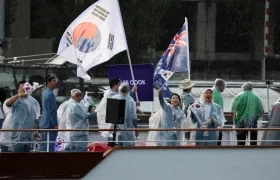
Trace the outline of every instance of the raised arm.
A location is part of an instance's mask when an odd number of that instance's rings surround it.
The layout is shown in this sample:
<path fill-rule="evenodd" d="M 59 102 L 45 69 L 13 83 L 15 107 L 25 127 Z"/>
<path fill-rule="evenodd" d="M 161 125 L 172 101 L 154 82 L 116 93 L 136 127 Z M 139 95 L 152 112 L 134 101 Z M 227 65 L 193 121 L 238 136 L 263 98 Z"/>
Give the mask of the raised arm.
<path fill-rule="evenodd" d="M 168 106 L 167 102 L 165 101 L 162 95 L 162 91 L 160 88 L 158 92 L 159 92 L 159 101 L 162 108 L 162 109 L 166 109 Z"/>
<path fill-rule="evenodd" d="M 6 105 L 6 106 L 11 107 L 18 99 L 19 98 L 23 98 L 27 96 L 26 94 L 22 93 L 18 93 L 17 95 L 13 96 L 7 100 Z"/>
<path fill-rule="evenodd" d="M 134 99 L 136 99 L 136 96 L 137 86 L 133 86 L 133 87 L 130 92 L 130 96 Z"/>

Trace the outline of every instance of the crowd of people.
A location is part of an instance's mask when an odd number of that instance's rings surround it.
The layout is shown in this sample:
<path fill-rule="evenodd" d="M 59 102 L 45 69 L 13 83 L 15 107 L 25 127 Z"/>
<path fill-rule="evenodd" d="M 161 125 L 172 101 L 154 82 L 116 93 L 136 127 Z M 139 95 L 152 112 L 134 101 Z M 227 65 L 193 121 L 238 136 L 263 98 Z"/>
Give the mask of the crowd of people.
<path fill-rule="evenodd" d="M 149 120 L 150 124 L 150 128 L 197 128 L 197 129 L 219 128 L 223 127 L 226 121 L 223 110 L 224 106 L 224 102 L 222 94 L 226 87 L 226 82 L 221 79 L 216 79 L 213 87 L 205 90 L 197 102 L 191 95 L 191 90 L 194 85 L 195 84 L 188 80 L 183 80 L 179 86 L 183 91 L 182 95 L 173 94 L 169 104 L 162 98 L 161 91 L 159 91 L 159 98 L 162 109 L 152 115 Z M 262 103 L 260 99 L 256 94 L 252 92 L 253 88 L 253 84 L 250 81 L 241 86 L 243 91 L 236 96 L 233 100 L 231 107 L 233 124 L 233 128 L 257 128 L 257 122 L 264 112 Z M 171 139 L 177 142 L 182 146 L 186 137 L 188 140 L 195 142 L 195 145 L 200 146 L 212 146 L 221 145 L 223 133 L 214 131 L 194 131 L 187 133 L 187 137 L 178 132 L 162 132 L 150 132 L 148 139 L 149 144 L 156 145 L 175 145 L 166 141 Z M 248 135 L 248 131 L 236 131 L 237 145 L 245 145 Z M 250 137 L 252 146 L 257 144 L 257 131 L 253 131 Z M 183 111 L 185 115 L 173 116 L 176 114 L 182 114 Z M 181 108 L 177 105 L 181 103 L 183 108 Z M 174 122 L 181 122 L 177 124 Z"/>
<path fill-rule="evenodd" d="M 133 98 L 137 90 L 136 85 L 130 90 L 129 84 L 121 83 L 120 79 L 114 78 L 109 81 L 110 88 L 104 94 L 104 96 L 97 108 L 93 111 L 88 111 L 89 104 L 79 89 L 71 89 L 71 98 L 60 105 L 57 110 L 56 98 L 53 92 L 56 86 L 58 80 L 55 75 L 48 75 L 45 80 L 47 87 L 42 95 L 42 108 L 39 104 L 30 94 L 32 87 L 28 82 L 20 81 L 17 86 L 17 94 L 8 99 L 1 105 L 0 116 L 0 121 L 3 129 L 37 129 L 38 131 L 32 132 L 22 131 L 4 132 L 0 132 L 0 136 L 1 152 L 8 152 L 8 147 L 12 147 L 12 152 L 30 152 L 36 141 L 40 141 L 40 151 L 45 152 L 65 151 L 68 152 L 86 152 L 88 144 L 89 131 L 64 131 L 60 132 L 48 130 L 49 129 L 83 129 L 87 130 L 89 127 L 89 120 L 97 116 L 98 128 L 103 129 L 112 129 L 113 125 L 106 122 L 107 98 L 121 99 L 126 101 L 125 110 L 124 124 L 117 125 L 119 129 L 135 128 L 135 131 L 118 131 L 117 136 L 118 146 L 135 146 L 136 137 L 140 135 L 137 131 L 137 122 L 136 105 L 140 102 L 135 102 Z M 215 131 L 196 131 L 186 132 L 175 130 L 179 128 L 202 128 L 206 129 L 223 127 L 226 121 L 223 110 L 224 103 L 222 93 L 226 87 L 226 81 L 217 78 L 212 88 L 206 88 L 197 101 L 190 93 L 195 83 L 187 79 L 180 82 L 179 88 L 182 89 L 182 94 L 172 94 L 170 98 L 163 98 L 161 88 L 158 92 L 161 109 L 154 113 L 149 117 L 149 128 L 157 128 L 174 129 L 174 131 L 149 131 L 146 145 L 155 146 L 178 146 L 183 145 L 185 139 L 191 140 L 198 146 L 210 146 L 221 145 L 223 133 Z M 243 128 L 256 128 L 258 119 L 263 115 L 264 111 L 260 98 L 252 92 L 253 87 L 252 83 L 248 82 L 242 86 L 243 91 L 234 98 L 231 106 L 234 127 Z M 237 131 L 236 136 L 238 141 L 238 145 L 245 145 L 245 141 L 248 135 L 248 131 Z M 102 132 L 101 135 L 109 142 L 113 141 L 113 131 Z M 252 131 L 250 138 L 257 141 L 257 134 Z M 252 145 L 257 144 L 253 140 Z M 46 141 L 50 141 L 48 146 Z"/>
<path fill-rule="evenodd" d="M 71 98 L 63 103 L 57 108 L 56 102 L 56 98 L 53 91 L 56 87 L 58 80 L 55 75 L 49 75 L 45 78 L 46 84 L 46 88 L 42 95 L 42 107 L 31 95 L 33 88 L 27 81 L 20 81 L 17 85 L 17 94 L 4 101 L 3 105 L 1 104 L 0 116 L 1 128 L 6 129 L 18 130 L 25 129 L 34 129 L 37 131 L 24 131 L 0 132 L 0 138 L 1 152 L 8 152 L 10 147 L 12 147 L 12 152 L 31 152 L 36 144 L 40 143 L 39 151 L 44 152 L 48 151 L 49 152 L 64 151 L 69 152 L 86 152 L 88 144 L 88 131 L 53 131 L 50 129 L 82 129 L 86 130 L 90 127 L 88 121 L 92 119 L 97 115 L 102 117 L 103 113 L 89 112 L 89 104 L 87 100 L 83 99 L 83 93 L 78 89 L 72 89 L 70 93 L 71 94 Z M 131 96 L 134 96 L 137 88 L 133 87 L 129 96 L 129 85 L 123 85 L 119 90 L 120 80 L 115 78 L 110 81 L 110 88 L 104 95 L 104 99 L 101 103 L 105 102 L 107 98 L 125 99 L 128 103 L 126 103 L 126 109 L 135 112 L 132 120 L 126 120 L 127 123 L 119 127 L 129 127 L 134 128 L 136 123 L 136 107 L 134 101 Z M 132 136 L 130 132 L 121 132 L 118 139 L 124 137 L 124 141 L 130 135 Z M 108 136 L 108 140 L 110 141 L 111 136 Z"/>
<path fill-rule="evenodd" d="M 226 82 L 222 79 L 216 79 L 213 87 L 205 89 L 198 101 L 191 95 L 191 91 L 195 83 L 187 79 L 180 82 L 179 88 L 183 91 L 181 95 L 175 93 L 169 98 L 163 98 L 161 89 L 159 89 L 159 100 L 161 107 L 157 112 L 153 113 L 149 119 L 149 128 L 154 129 L 174 129 L 174 131 L 151 131 L 149 132 L 146 144 L 152 146 L 179 146 L 184 144 L 186 138 L 194 142 L 198 146 L 210 146 L 221 145 L 223 134 L 222 132 L 210 131 L 195 131 L 190 132 L 176 131 L 176 129 L 183 128 L 204 128 L 219 128 L 223 127 L 226 121 L 223 110 L 224 102 L 222 94 L 226 87 Z M 257 128 L 257 122 L 264 112 L 262 103 L 260 99 L 253 91 L 253 84 L 250 82 L 246 82 L 242 87 L 243 91 L 234 98 L 231 107 L 233 118 L 233 128 Z M 111 88 L 105 95 L 96 111 L 98 120 L 99 128 L 105 129 L 114 127 L 112 125 L 105 123 L 106 109 L 106 101 L 108 97 L 114 97 L 113 94 L 117 94 L 117 89 L 119 89 L 119 95 L 128 98 L 126 101 L 132 102 L 134 100 L 129 97 L 128 89 L 123 94 L 123 88 L 127 89 L 129 85 L 121 84 L 120 80 L 114 78 L 114 83 L 109 82 Z M 136 137 L 138 136 L 138 132 L 127 132 L 125 133 L 122 132 L 118 134 L 119 145 L 134 146 Z M 136 128 L 134 121 L 135 121 L 136 108 L 132 108 L 126 107 L 125 112 L 125 123 L 121 128 Z M 245 145 L 246 140 L 249 136 L 247 131 L 236 131 L 237 145 Z M 257 131 L 252 131 L 251 140 L 251 145 L 255 145 L 257 140 Z M 108 141 L 112 140 L 113 132 L 101 132 L 102 136 L 108 139 Z"/>

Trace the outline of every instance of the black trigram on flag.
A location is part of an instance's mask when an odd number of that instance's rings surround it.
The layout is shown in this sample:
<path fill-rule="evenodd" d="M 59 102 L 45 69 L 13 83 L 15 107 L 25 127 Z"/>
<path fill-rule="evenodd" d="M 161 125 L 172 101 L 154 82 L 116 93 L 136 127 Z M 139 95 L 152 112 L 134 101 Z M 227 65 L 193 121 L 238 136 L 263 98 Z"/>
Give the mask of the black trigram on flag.
<path fill-rule="evenodd" d="M 103 8 L 97 5 L 94 7 L 94 9 L 92 13 L 93 15 L 104 21 L 105 21 L 109 14 L 109 12 Z"/>
<path fill-rule="evenodd" d="M 108 49 L 112 50 L 113 49 L 114 41 L 114 35 L 109 33 L 108 46 L 107 45 Z"/>
<path fill-rule="evenodd" d="M 72 37 L 70 33 L 68 32 L 67 31 L 66 37 L 67 43 L 67 47 L 73 44 Z"/>

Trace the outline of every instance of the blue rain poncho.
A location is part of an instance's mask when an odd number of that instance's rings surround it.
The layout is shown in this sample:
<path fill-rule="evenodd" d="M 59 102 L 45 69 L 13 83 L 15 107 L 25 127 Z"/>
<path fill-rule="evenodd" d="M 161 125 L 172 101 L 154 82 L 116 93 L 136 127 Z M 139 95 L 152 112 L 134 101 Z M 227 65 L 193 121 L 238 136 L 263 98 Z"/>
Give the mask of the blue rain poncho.
<path fill-rule="evenodd" d="M 188 121 L 189 126 L 191 123 L 196 124 L 196 128 L 215 128 L 222 127 L 226 121 L 224 115 L 222 108 L 217 104 L 212 101 L 211 103 L 207 104 L 206 105 L 205 100 L 203 94 L 208 90 L 206 90 L 201 96 L 199 101 L 193 104 L 189 107 L 188 117 L 187 118 L 189 122 Z M 218 133 L 215 131 L 199 131 L 195 132 L 191 132 L 191 139 L 195 139 L 196 143 L 196 145 L 217 145 Z M 213 123 L 210 122 L 210 118 L 214 118 L 215 122 Z"/>
<path fill-rule="evenodd" d="M 133 99 L 129 94 L 129 85 L 124 83 L 120 85 L 119 90 L 119 94 L 115 95 L 112 97 L 113 99 L 126 100 L 125 111 L 125 115 L 124 124 L 120 124 L 117 126 L 121 129 L 131 128 L 135 128 L 133 124 L 133 122 L 136 118 L 137 119 L 136 109 L 136 105 Z M 118 139 L 118 145 L 121 146 L 135 146 L 135 133 L 132 131 L 118 131 L 117 135 Z M 127 94 L 122 94 L 121 91 L 122 88 L 127 88 L 128 90 Z"/>
<path fill-rule="evenodd" d="M 84 102 L 76 102 L 72 99 L 69 100 L 61 104 L 58 109 L 58 115 L 59 129 L 88 129 L 89 125 L 88 120 L 93 118 L 94 116 L 93 114 L 86 111 L 86 107 Z M 58 135 L 57 139 L 58 143 L 57 151 L 76 151 L 82 152 L 86 151 L 87 146 L 88 142 L 88 134 L 90 134 L 86 131 L 79 132 L 75 131 L 69 132 L 65 131 L 67 132 L 59 132 Z M 82 142 L 72 142 L 74 141 L 84 141 Z"/>
<path fill-rule="evenodd" d="M 14 116 L 13 115 L 15 111 L 16 111 L 17 117 L 18 115 L 19 117 L 21 113 L 17 111 L 16 110 L 15 107 L 18 107 L 19 107 L 21 101 L 24 101 L 24 99 L 20 100 L 19 101 L 20 97 L 14 104 L 14 105 L 10 107 L 6 105 L 6 104 L 9 99 L 6 100 L 3 104 L 3 108 L 5 119 L 2 126 L 2 129 L 12 129 L 14 125 L 15 128 L 15 122 L 13 119 L 17 119 L 19 118 Z M 35 88 L 36 90 L 36 87 L 32 87 L 29 83 L 26 82 L 23 86 L 23 87 L 28 95 L 27 99 L 31 106 L 32 110 L 30 115 L 31 115 L 32 118 L 33 110 L 35 110 L 35 121 L 38 121 L 40 116 L 40 109 L 41 111 L 40 105 L 37 100 L 30 95 Z M 4 132 L 0 132 L 0 140 L 1 144 L 7 146 L 11 146 L 11 136 L 16 137 L 14 136 L 16 135 L 11 132 L 6 132 L 2 131 Z M 20 126 L 16 125 L 16 126 L 20 127 L 18 129 L 21 127 L 31 127 L 27 129 L 34 129 L 35 123 L 32 126 L 33 122 L 34 121 L 29 119 L 28 122 L 31 121 L 32 121 L 32 123 L 30 125 L 24 126 L 26 125 Z M 20 131 L 19 134 L 17 134 L 22 136 L 20 137 L 18 138 L 13 138 L 14 141 L 19 141 L 22 137 L 26 135 L 22 134 L 22 135 Z M 33 131 L 28 134 L 33 134 Z M 26 90 L 27 88 L 25 87 L 29 87 L 28 90 Z M 19 104 L 16 106 L 15 105 L 17 103 Z M 31 140 L 32 138 L 33 140 L 33 135 L 32 136 Z M 27 113 L 29 112 L 27 111 L 26 111 Z M 25 106 L 28 107 L 30 106 Z"/>
<path fill-rule="evenodd" d="M 153 128 L 157 129 L 168 128 L 172 129 L 173 128 L 181 128 L 186 127 L 186 118 L 185 114 L 179 107 L 175 108 L 164 99 L 163 98 L 162 94 L 160 94 L 159 97 L 161 108 L 160 110 L 150 116 L 149 121 L 149 128 Z M 148 135 L 147 141 L 149 142 L 145 143 L 150 146 L 179 146 L 184 144 L 184 132 L 182 131 L 150 131 Z"/>
<path fill-rule="evenodd" d="M 38 102 L 34 98 L 29 95 L 27 98 L 18 98 L 11 107 L 11 128 L 14 129 L 34 129 L 35 123 L 38 118 L 38 107 L 40 107 Z M 10 135 L 12 142 L 29 141 L 34 141 L 33 132 L 12 132 Z"/>
<path fill-rule="evenodd" d="M 113 96 L 118 94 L 118 92 L 114 91 L 111 89 L 110 89 L 106 91 L 105 90 L 104 95 L 101 101 L 95 110 L 95 111 L 97 114 L 97 120 L 98 128 L 101 129 L 111 129 L 115 126 L 113 124 L 107 123 L 105 122 L 106 118 L 106 112 L 107 102 L 107 98 L 112 98 Z M 102 137 L 107 138 L 107 140 L 111 140 L 113 138 L 112 131 L 102 131 L 101 134 Z M 129 94 L 131 97 L 135 97 L 135 93 L 134 92 L 130 92 Z"/>
<path fill-rule="evenodd" d="M 11 124 L 12 117 L 12 113 L 11 108 L 6 105 L 6 104 L 8 100 L 8 98 L 3 104 L 3 109 L 5 117 L 5 119 L 2 126 L 2 129 L 12 129 L 12 122 Z M 11 137 L 11 132 L 6 132 L 2 131 L 1 133 L 0 131 L 0 140 L 1 144 L 7 146 L 11 147 L 11 140 L 10 135 Z"/>

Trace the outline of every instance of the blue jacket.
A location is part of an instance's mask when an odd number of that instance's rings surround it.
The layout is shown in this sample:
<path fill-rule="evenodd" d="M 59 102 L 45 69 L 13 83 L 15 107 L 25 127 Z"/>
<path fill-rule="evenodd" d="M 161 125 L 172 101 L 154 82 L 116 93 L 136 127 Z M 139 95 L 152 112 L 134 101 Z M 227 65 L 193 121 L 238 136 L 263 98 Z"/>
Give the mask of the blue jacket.
<path fill-rule="evenodd" d="M 57 111 L 56 98 L 53 92 L 50 88 L 48 88 L 43 92 L 42 97 L 42 118 L 40 122 L 40 128 L 44 129 L 48 129 L 53 128 L 53 127 L 58 125 L 57 115 Z"/>

